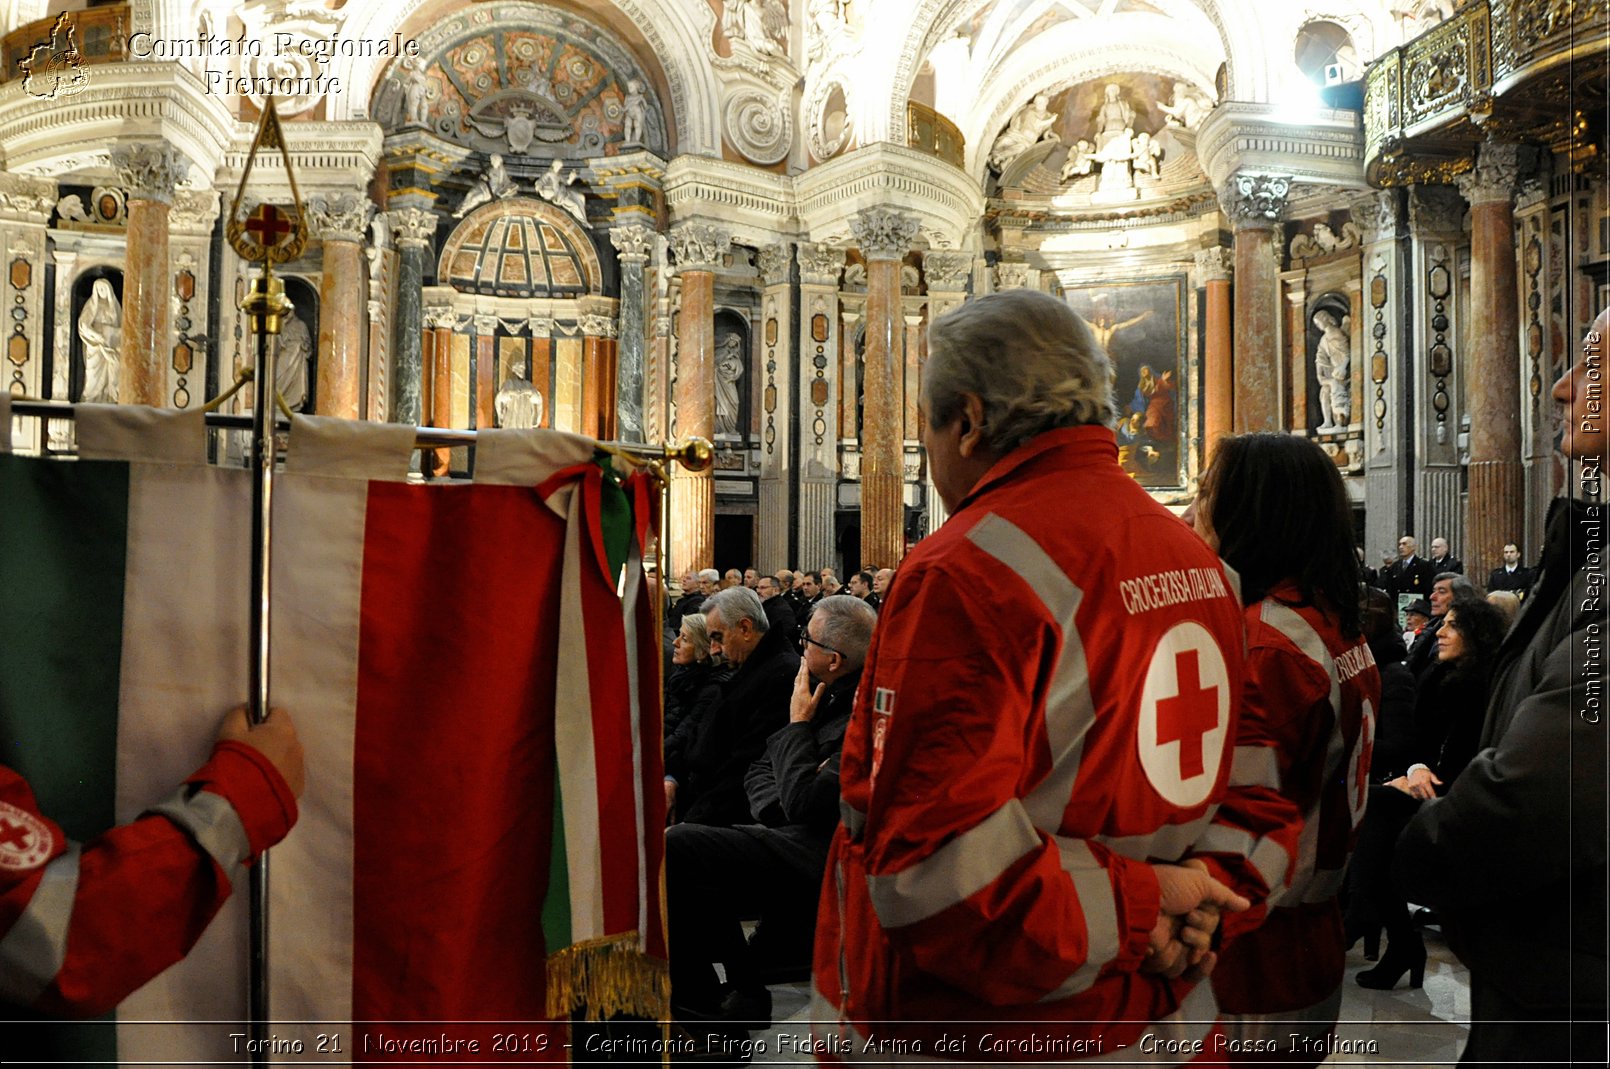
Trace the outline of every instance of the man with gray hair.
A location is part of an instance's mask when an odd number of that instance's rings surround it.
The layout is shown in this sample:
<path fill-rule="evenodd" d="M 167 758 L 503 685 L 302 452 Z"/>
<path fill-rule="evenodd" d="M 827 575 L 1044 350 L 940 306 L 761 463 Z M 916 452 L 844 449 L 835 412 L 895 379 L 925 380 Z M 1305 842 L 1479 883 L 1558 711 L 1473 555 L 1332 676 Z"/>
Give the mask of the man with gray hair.
<path fill-rule="evenodd" d="M 710 595 L 702 605 L 711 648 L 719 646 L 726 661 L 738 668 L 718 701 L 706 714 L 703 726 L 688 745 L 686 782 L 675 784 L 671 793 L 682 821 L 726 827 L 749 820 L 749 811 L 742 781 L 749 764 L 759 756 L 769 735 L 787 722 L 790 697 L 800 657 L 782 630 L 772 627 L 757 593 L 740 585 Z"/>
<path fill-rule="evenodd" d="M 698 571 L 698 579 L 700 583 L 702 595 L 707 598 L 715 593 L 720 589 L 721 573 L 712 567 Z"/>
<path fill-rule="evenodd" d="M 1297 816 L 1268 790 L 1229 806 L 1248 739 L 1237 733 L 1243 677 L 1243 609 L 1214 552 L 1124 473 L 1118 464 L 1108 359 L 1091 331 L 1063 300 L 1019 288 L 976 298 L 932 322 L 920 398 L 929 471 L 950 518 L 902 561 L 900 586 L 885 600 L 845 738 L 841 763 L 842 823 L 832 842 L 815 949 L 816 1039 L 862 1048 L 868 1033 L 971 1061 L 988 1031 L 1020 1060 L 1117 1050 L 1151 1036 L 1183 1063 L 1212 1038 L 1217 1010 L 1210 984 L 1191 983 L 1212 966 L 1210 942 L 1218 910 L 1245 911 L 1283 878 L 1286 863 L 1261 844 Z M 1193 839 L 1203 843 L 1201 858 L 1181 856 Z"/>
<path fill-rule="evenodd" d="M 1474 586 L 1467 577 L 1457 572 L 1445 571 L 1436 575 L 1432 583 L 1429 599 L 1432 611 L 1431 619 L 1420 631 L 1405 660 L 1407 667 L 1418 677 L 1436 663 L 1437 637 L 1449 609 L 1455 601 L 1474 600 L 1479 597 Z"/>
<path fill-rule="evenodd" d="M 674 826 L 667 834 L 667 877 L 674 1004 L 682 1017 L 726 1024 L 733 1036 L 740 1028 L 764 1026 L 770 1019 L 770 995 L 761 979 L 768 968 L 808 972 L 818 890 L 822 882 L 829 842 L 839 817 L 839 754 L 877 614 L 860 599 L 829 596 L 813 612 L 790 699 L 789 722 L 768 738 L 764 752 L 749 766 L 744 782 L 753 823 L 724 828 L 685 824 Z M 715 983 L 714 962 L 722 963 L 730 991 L 723 993 Z M 746 944 L 740 922 L 756 919 L 762 923 Z"/>

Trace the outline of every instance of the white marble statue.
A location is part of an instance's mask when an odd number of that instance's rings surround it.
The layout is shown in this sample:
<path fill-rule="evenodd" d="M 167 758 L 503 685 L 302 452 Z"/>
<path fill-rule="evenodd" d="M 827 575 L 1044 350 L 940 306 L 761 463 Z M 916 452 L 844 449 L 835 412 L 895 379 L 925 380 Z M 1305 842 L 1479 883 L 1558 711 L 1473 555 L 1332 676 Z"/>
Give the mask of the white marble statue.
<path fill-rule="evenodd" d="M 623 142 L 628 145 L 644 144 L 646 126 L 647 108 L 643 82 L 635 78 L 628 80 L 623 105 Z"/>
<path fill-rule="evenodd" d="M 739 382 L 745 372 L 742 350 L 742 337 L 735 333 L 725 335 L 720 344 L 716 362 L 716 429 L 718 433 L 739 434 L 740 403 Z"/>
<path fill-rule="evenodd" d="M 425 125 L 427 121 L 427 111 L 428 85 L 426 76 L 422 70 L 416 70 L 409 74 L 403 84 L 403 116 L 405 125 Z"/>
<path fill-rule="evenodd" d="M 90 297 L 81 310 L 78 320 L 78 332 L 82 343 L 84 379 L 81 401 L 91 403 L 117 403 L 119 399 L 121 327 L 121 308 L 110 281 L 102 278 L 93 283 Z"/>
<path fill-rule="evenodd" d="M 1323 433 L 1346 428 L 1351 416 L 1350 351 L 1350 316 L 1343 316 L 1339 322 L 1334 314 L 1326 308 L 1314 313 L 1312 321 L 1322 332 L 1314 357 L 1322 422 L 1318 430 Z"/>
<path fill-rule="evenodd" d="M 1099 154 L 1105 152 L 1110 142 L 1120 138 L 1132 137 L 1135 123 L 1135 110 L 1122 96 L 1122 89 L 1117 83 L 1110 83 L 1105 86 L 1103 103 L 1099 106 L 1096 116 L 1094 141 Z"/>
<path fill-rule="evenodd" d="M 1095 160 L 1093 143 L 1085 139 L 1079 139 L 1070 151 L 1063 165 L 1059 179 L 1064 182 L 1091 174 Z"/>
<path fill-rule="evenodd" d="M 495 154 L 490 157 L 489 168 L 470 189 L 454 214 L 454 218 L 461 218 L 476 208 L 495 199 L 507 198 L 518 191 L 513 179 L 507 174 L 502 156 Z"/>
<path fill-rule="evenodd" d="M 1013 160 L 1042 140 L 1059 141 L 1059 136 L 1051 129 L 1060 115 L 1048 111 L 1049 95 L 1041 93 L 1015 115 L 990 149 L 989 165 L 1003 171 Z"/>
<path fill-rule="evenodd" d="M 1182 81 L 1175 81 L 1173 88 L 1173 104 L 1158 103 L 1156 107 L 1166 115 L 1166 125 L 1182 127 L 1193 130 L 1201 123 L 1213 106 L 1213 102 L 1193 85 Z"/>
<path fill-rule="evenodd" d="M 494 399 L 494 410 L 498 427 L 506 429 L 530 429 L 540 427 L 543 418 L 544 406 L 543 396 L 526 377 L 527 362 L 522 360 L 511 365 L 510 376 L 500 387 Z"/>
<path fill-rule="evenodd" d="M 1135 135 L 1132 129 L 1125 129 L 1108 138 L 1094 158 L 1101 164 L 1101 176 L 1097 191 L 1104 193 L 1113 193 L 1134 189 L 1133 167 L 1137 156 Z"/>
<path fill-rule="evenodd" d="M 580 170 L 563 175 L 564 161 L 555 157 L 547 171 L 536 180 L 535 191 L 538 196 L 554 204 L 570 214 L 583 224 L 587 224 L 585 196 L 581 192 L 570 187 L 580 180 Z"/>
<path fill-rule="evenodd" d="M 785 38 L 789 28 L 789 20 L 786 5 L 780 0 L 725 0 L 722 16 L 722 30 L 732 42 L 742 41 L 757 52 L 766 55 L 777 55 L 783 50 L 779 38 Z"/>
<path fill-rule="evenodd" d="M 1142 131 L 1135 135 L 1133 146 L 1134 155 L 1133 166 L 1136 174 L 1156 179 L 1160 178 L 1160 165 L 1163 153 L 1163 149 L 1148 132 Z"/>
<path fill-rule="evenodd" d="M 274 378 L 276 391 L 287 407 L 294 412 L 303 410 L 308 397 L 309 360 L 312 352 L 312 343 L 309 328 L 303 319 L 295 315 L 284 318 L 275 356 Z"/>

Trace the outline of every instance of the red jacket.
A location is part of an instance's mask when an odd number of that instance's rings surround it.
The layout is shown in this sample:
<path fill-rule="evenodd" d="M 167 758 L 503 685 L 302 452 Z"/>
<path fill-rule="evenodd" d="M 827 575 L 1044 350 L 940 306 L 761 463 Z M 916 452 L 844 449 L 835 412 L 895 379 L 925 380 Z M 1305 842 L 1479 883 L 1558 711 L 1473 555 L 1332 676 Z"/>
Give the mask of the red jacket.
<path fill-rule="evenodd" d="M 259 751 L 236 742 L 220 742 L 210 758 L 173 797 L 127 825 L 116 827 L 84 846 L 69 842 L 56 824 L 40 812 L 26 780 L 0 764 L 0 1003 L 8 1002 L 63 1016 L 97 1016 L 187 954 L 228 896 L 240 866 L 283 838 L 297 819 L 296 801 L 280 774 Z"/>
<path fill-rule="evenodd" d="M 1066 1059 L 1131 1045 L 1171 1016 L 1210 1023 L 1217 1014 L 1210 988 L 1138 973 L 1158 914 L 1158 886 L 1146 859 L 1175 860 L 1220 820 L 1238 734 L 1243 664 L 1242 607 L 1214 552 L 1119 469 L 1112 431 L 1092 425 L 1041 434 L 994 465 L 937 533 L 921 542 L 903 564 L 876 629 L 842 754 L 843 823 L 835 835 L 819 916 L 814 969 L 818 1050 L 849 1059 L 879 1056 L 866 1037 L 920 1042 L 922 1053 L 971 1060 Z M 1274 792 L 1252 791 L 1236 809 L 1235 829 L 1246 837 L 1211 862 L 1235 889 L 1259 899 L 1266 893 L 1264 840 L 1289 832 L 1295 811 Z M 1202 1039 L 1212 1024 L 1178 1024 L 1167 1034 Z M 961 1049 L 940 1050 L 941 1035 L 967 1040 Z M 1046 1044 L 1048 1020 L 1062 1044 Z"/>
<path fill-rule="evenodd" d="M 1212 981 L 1223 1010 L 1237 1014 L 1282 1013 L 1315 1006 L 1337 990 L 1344 974 L 1346 949 L 1337 895 L 1364 810 L 1376 707 L 1380 704 L 1380 675 L 1365 639 L 1343 637 L 1332 619 L 1314 607 L 1293 605 L 1300 595 L 1294 586 L 1285 586 L 1246 610 L 1248 650 L 1245 702 L 1246 714 L 1259 719 L 1275 741 L 1274 760 L 1238 766 L 1237 780 L 1278 788 L 1302 813 L 1301 834 L 1284 889 L 1272 898 L 1262 927 L 1226 945 Z"/>

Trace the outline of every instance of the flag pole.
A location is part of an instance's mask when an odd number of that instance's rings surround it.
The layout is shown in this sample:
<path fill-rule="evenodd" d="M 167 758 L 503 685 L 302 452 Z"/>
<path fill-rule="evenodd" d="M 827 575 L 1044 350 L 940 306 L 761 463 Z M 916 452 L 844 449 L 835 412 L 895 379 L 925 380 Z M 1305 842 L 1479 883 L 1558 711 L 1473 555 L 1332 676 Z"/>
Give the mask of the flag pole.
<path fill-rule="evenodd" d="M 243 260 L 261 264 L 261 272 L 241 304 L 257 342 L 251 422 L 252 490 L 251 599 L 249 613 L 248 713 L 251 724 L 262 725 L 271 711 L 270 679 L 272 508 L 276 450 L 275 385 L 274 366 L 282 320 L 293 310 L 281 280 L 274 275 L 273 266 L 301 256 L 307 239 L 299 191 L 272 95 L 263 100 L 261 117 L 226 224 L 226 238 Z M 265 850 L 248 872 L 249 936 L 247 1023 L 253 1066 L 267 1066 L 270 1042 L 269 897 L 270 857 Z M 288 213 L 265 201 L 245 218 L 245 190 L 259 152 L 264 149 L 278 149 L 289 185 L 292 205 Z"/>

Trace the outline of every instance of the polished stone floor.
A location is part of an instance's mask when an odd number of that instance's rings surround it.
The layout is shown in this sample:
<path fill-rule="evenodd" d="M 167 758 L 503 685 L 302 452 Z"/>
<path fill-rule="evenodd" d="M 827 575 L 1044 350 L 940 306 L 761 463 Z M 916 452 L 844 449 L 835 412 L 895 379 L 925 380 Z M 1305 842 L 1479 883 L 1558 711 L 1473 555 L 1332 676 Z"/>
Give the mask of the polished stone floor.
<path fill-rule="evenodd" d="M 1358 947 L 1349 954 L 1338 1039 L 1354 1041 L 1350 1046 L 1371 1048 L 1371 1053 L 1336 1053 L 1327 1058 L 1326 1065 L 1354 1063 L 1377 1065 L 1451 1066 L 1456 1062 L 1466 1034 L 1469 1011 L 1468 974 L 1433 930 L 1425 933 L 1428 961 L 1422 989 L 1409 989 L 1405 977 L 1394 991 L 1375 991 L 1358 987 L 1352 975 L 1371 966 Z M 812 1064 L 811 1059 L 791 1052 L 802 1048 L 809 1024 L 809 984 L 799 983 L 773 986 L 773 1016 L 778 1023 L 768 1032 L 754 1034 L 755 1064 L 791 1065 Z"/>

